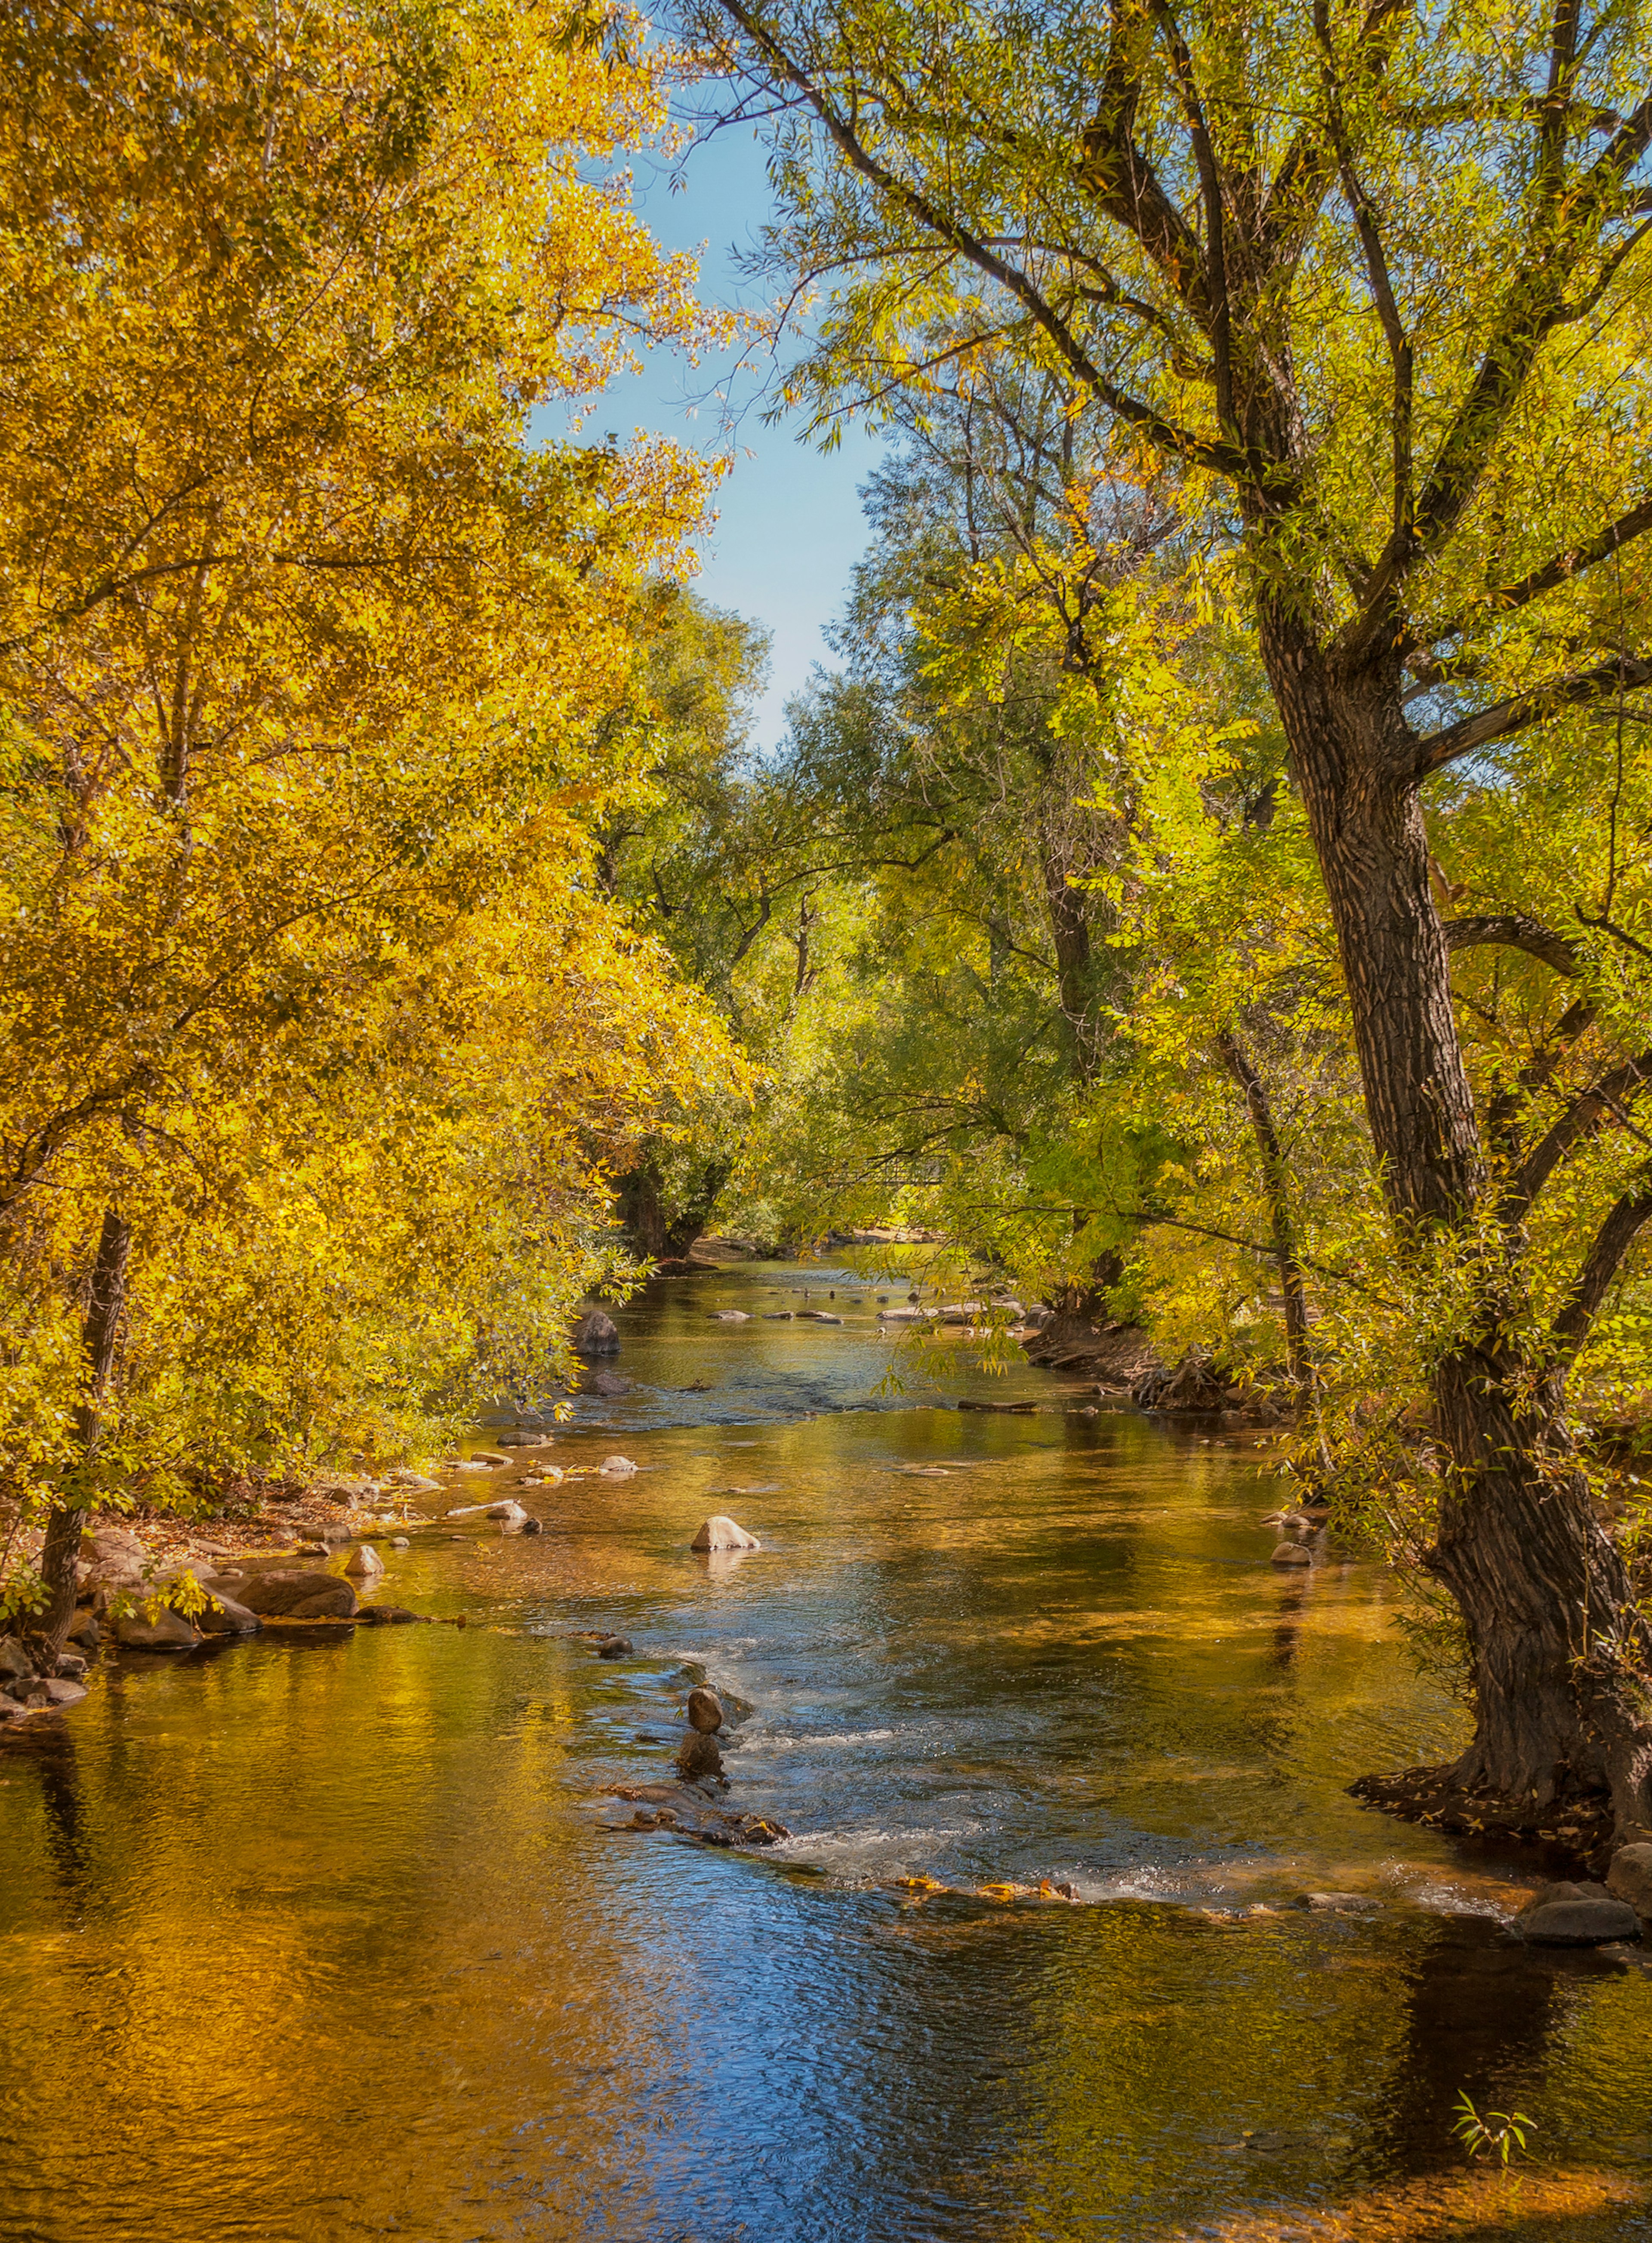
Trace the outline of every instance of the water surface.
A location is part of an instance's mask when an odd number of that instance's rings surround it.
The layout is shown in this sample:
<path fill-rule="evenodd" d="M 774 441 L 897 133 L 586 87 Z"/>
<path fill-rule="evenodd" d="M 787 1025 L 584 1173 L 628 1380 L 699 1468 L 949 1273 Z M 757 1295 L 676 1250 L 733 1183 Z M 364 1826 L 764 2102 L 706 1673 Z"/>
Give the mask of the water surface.
<path fill-rule="evenodd" d="M 0 1750 L 0 1996 L 10 2044 L 0 2126 L 0 2235 L 29 2239 L 614 2238 L 615 2243 L 1299 2236 L 1652 2237 L 1652 1982 L 1619 1959 L 1528 1951 L 1506 1930 L 1534 1865 L 1389 1822 L 1346 1797 L 1351 1777 L 1451 1751 L 1462 1721 L 1407 1665 L 1382 1570 L 1363 1563 L 1279 1576 L 1258 1520 L 1279 1497 L 1263 1458 L 1094 1405 L 1076 1382 L 910 1366 L 898 1391 L 872 1313 L 891 1281 L 762 1267 L 668 1286 L 619 1313 L 629 1394 L 585 1404 L 553 1452 L 566 1465 L 624 1450 L 643 1470 L 528 1490 L 545 1534 L 509 1539 L 485 1525 L 420 1529 L 385 1586 L 396 1600 L 468 1626 L 276 1633 L 185 1658 L 107 1661 L 88 1702 Z M 728 1755 L 732 1803 L 782 1821 L 795 1835 L 768 1854 L 715 1852 L 625 1828 L 611 1788 L 663 1776 L 688 1686 L 704 1674 L 753 1707 Z M 1447 2128 L 1459 2092 L 1532 2115 L 1536 2159 L 1517 2184 L 1469 2175 Z M 731 1510 L 764 1544 L 749 1558 L 696 1559 L 685 1546 L 708 1510 Z M 804 1289 L 842 1327 L 763 1322 Z M 1078 1903 L 983 1897 L 985 1885 L 1068 1883 Z M 1042 1399 L 1031 1418 L 958 1411 L 958 1396 Z M 1327 1888 L 1377 1903 L 1357 1916 L 1296 1905 Z M 636 1655 L 598 1662 L 588 1631 L 619 1627 Z"/>

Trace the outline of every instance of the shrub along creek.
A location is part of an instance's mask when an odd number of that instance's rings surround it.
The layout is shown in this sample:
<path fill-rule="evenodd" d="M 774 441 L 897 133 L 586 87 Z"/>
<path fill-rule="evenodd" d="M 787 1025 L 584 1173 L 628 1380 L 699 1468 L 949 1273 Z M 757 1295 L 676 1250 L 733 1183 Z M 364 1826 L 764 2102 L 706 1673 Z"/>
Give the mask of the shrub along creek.
<path fill-rule="evenodd" d="M 757 1266 L 661 1286 L 615 1313 L 625 1391 L 582 1398 L 565 1426 L 516 1425 L 422 1484 L 341 1486 L 195 1560 L 238 1627 L 168 1649 L 104 1641 L 65 1711 L 40 1707 L 0 1730 L 0 1957 L 5 2011 L 41 2059 L 12 2066 L 0 2141 L 5 2233 L 34 2238 L 840 2236 L 1639 2234 L 1652 2162 L 1652 1991 L 1632 1908 L 1536 1888 L 1570 1863 L 1392 1820 L 1348 1795 L 1349 1771 L 1445 1760 L 1467 1717 L 1417 1677 L 1394 1628 L 1384 1570 L 1342 1559 L 1311 1519 L 1279 1526 L 1279 1483 L 1249 1440 L 1099 1404 L 1094 1386 L 1030 1367 L 884 1390 L 894 1346 L 861 1279 L 836 1271 L 830 1325 L 786 1316 L 820 1274 Z M 1514 2188 L 1450 2131 L 1462 2094 L 1480 2110 L 1528 2113 L 1529 2158 Z M 1607 1904 L 1628 1937 L 1575 1947 L 1530 1937 L 1536 1897 L 1561 1936 Z M 1282 1532 L 1310 1562 L 1273 1564 Z M 362 1627 L 372 1611 L 425 1624 Z"/>

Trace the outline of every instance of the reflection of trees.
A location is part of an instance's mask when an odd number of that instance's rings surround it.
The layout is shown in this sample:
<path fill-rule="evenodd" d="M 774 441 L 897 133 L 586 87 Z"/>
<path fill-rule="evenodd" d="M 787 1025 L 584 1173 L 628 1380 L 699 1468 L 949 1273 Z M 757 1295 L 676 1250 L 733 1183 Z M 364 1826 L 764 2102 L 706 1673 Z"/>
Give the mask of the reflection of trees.
<path fill-rule="evenodd" d="M 1509 1943 L 1502 1927 L 1481 1916 L 1431 1918 L 1427 1944 L 1420 1947 L 1403 2012 L 1403 2041 L 1394 2069 L 1393 2088 L 1374 2139 L 1392 2168 L 1411 2172 L 1461 2161 L 1450 2135 L 1452 2105 L 1465 2090 L 1481 2108 L 1529 2108 L 1541 2091 L 1553 2040 L 1568 2006 L 1562 1970 L 1554 1955 Z"/>
<path fill-rule="evenodd" d="M 1301 1633 L 1308 1592 L 1306 1581 L 1293 1577 L 1281 1583 L 1278 1619 L 1273 1628 L 1272 1660 L 1274 1665 L 1288 1669 L 1294 1664 L 1301 1647 Z"/>
<path fill-rule="evenodd" d="M 84 1905 L 91 1882 L 91 1859 L 81 1794 L 80 1775 L 72 1732 L 64 1720 L 50 1718 L 33 1724 L 15 1741 L 14 1751 L 32 1768 L 39 1788 L 47 1848 L 64 1896 Z"/>

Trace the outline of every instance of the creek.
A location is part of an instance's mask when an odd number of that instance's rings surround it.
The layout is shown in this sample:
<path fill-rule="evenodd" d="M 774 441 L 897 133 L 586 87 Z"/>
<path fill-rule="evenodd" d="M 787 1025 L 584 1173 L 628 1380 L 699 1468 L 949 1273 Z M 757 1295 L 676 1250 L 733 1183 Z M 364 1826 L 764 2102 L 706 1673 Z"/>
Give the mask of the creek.
<path fill-rule="evenodd" d="M 218 2243 L 231 2238 L 612 2239 L 612 2243 L 958 2243 L 975 2239 L 1652 2236 L 1652 1983 L 1635 1960 L 1527 1949 L 1508 1922 L 1542 1865 L 1390 1822 L 1346 1796 L 1353 1776 L 1447 1755 L 1464 1718 L 1408 1661 L 1384 1569 L 1361 1561 L 1281 1574 L 1267 1564 L 1280 1485 L 1254 1450 L 1093 1404 L 1074 1381 L 965 1368 L 964 1348 L 910 1363 L 874 1322 L 887 1274 L 749 1265 L 655 1287 L 616 1314 L 628 1394 L 581 1404 L 548 1455 L 563 1466 L 624 1452 L 639 1472 L 527 1489 L 541 1536 L 431 1523 L 390 1559 L 386 1598 L 467 1627 L 281 1629 L 185 1656 L 105 1655 L 84 1705 L 10 1732 L 0 1753 L 1 2236 L 51 2243 Z M 754 1708 L 726 1748 L 730 1804 L 786 1824 L 789 1839 L 749 1854 L 623 1828 L 610 1788 L 665 1779 L 688 1687 L 704 1676 Z M 1460 2092 L 1535 2122 L 1523 2179 L 1469 2167 L 1448 2129 Z M 762 1539 L 755 1554 L 696 1558 L 687 1545 L 708 1512 L 729 1512 Z M 428 1514 L 517 1485 L 537 1452 L 421 1500 Z M 1032 1416 L 958 1411 L 958 1398 L 1038 1401 Z M 776 1321 L 804 1290 L 842 1325 Z M 629 1635 L 632 1657 L 599 1661 L 591 1631 Z M 981 1891 L 1064 1883 L 1077 1902 Z M 1365 1903 L 1333 1911 L 1299 1903 L 1327 1889 Z"/>

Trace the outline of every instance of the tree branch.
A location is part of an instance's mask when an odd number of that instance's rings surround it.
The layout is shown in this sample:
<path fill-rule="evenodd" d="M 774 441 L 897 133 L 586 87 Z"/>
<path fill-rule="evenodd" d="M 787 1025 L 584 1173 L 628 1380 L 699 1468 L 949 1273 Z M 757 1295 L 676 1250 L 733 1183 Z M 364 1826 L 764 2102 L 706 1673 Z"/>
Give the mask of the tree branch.
<path fill-rule="evenodd" d="M 1484 603 L 1490 611 L 1501 614 L 1518 608 L 1568 582 L 1652 528 L 1652 497 L 1642 500 L 1586 543 L 1555 556 L 1519 580 L 1487 594 Z M 1464 626 L 1456 623 L 1432 635 L 1437 640 L 1454 636 Z"/>
<path fill-rule="evenodd" d="M 1442 922 L 1448 950 L 1452 952 L 1487 945 L 1514 947 L 1551 967 L 1554 972 L 1575 979 L 1581 970 L 1577 949 L 1568 940 L 1524 913 L 1472 914 Z"/>
<path fill-rule="evenodd" d="M 1510 697 L 1417 743 L 1407 777 L 1419 781 L 1459 759 L 1565 709 L 1587 705 L 1620 690 L 1635 690 L 1652 682 L 1652 660 L 1640 657 L 1614 659 L 1588 671 L 1546 684 Z"/>
<path fill-rule="evenodd" d="M 1652 1218 L 1652 1169 L 1642 1169 L 1634 1184 L 1614 1203 L 1599 1229 L 1590 1251 L 1552 1329 L 1561 1361 L 1569 1365 L 1584 1344 L 1622 1262 L 1644 1225 Z"/>
<path fill-rule="evenodd" d="M 996 254 L 986 243 L 872 156 L 859 135 L 740 0 L 716 0 L 763 58 L 767 67 L 801 93 L 849 165 L 1017 300 L 1086 388 L 1118 419 L 1142 430 L 1159 448 L 1233 480 L 1251 480 L 1251 462 L 1230 444 L 1208 441 L 1169 421 L 1145 402 L 1118 389 L 1091 358 L 1071 330 L 1024 272 Z"/>
<path fill-rule="evenodd" d="M 1512 1181 L 1502 1208 L 1505 1221 L 1517 1221 L 1526 1213 L 1555 1169 L 1576 1145 L 1596 1134 L 1608 1121 L 1620 1117 L 1623 1104 L 1652 1079 L 1652 1049 L 1621 1064 L 1576 1096 L 1531 1153 Z"/>

